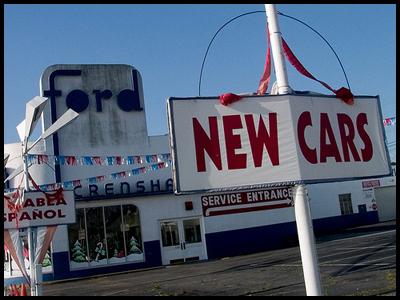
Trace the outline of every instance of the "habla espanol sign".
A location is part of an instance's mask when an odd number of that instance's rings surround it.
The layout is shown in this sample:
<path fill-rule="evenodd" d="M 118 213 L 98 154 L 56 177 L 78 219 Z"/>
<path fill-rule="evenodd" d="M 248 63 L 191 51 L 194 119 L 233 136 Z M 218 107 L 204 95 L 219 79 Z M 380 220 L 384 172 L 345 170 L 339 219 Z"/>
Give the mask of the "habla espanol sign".
<path fill-rule="evenodd" d="M 54 199 L 50 199 L 42 192 L 28 192 L 24 193 L 24 201 L 20 209 L 12 211 L 8 208 L 6 201 L 4 201 L 4 229 L 21 228 L 58 225 L 75 223 L 76 217 L 74 195 L 73 191 L 66 191 L 64 190 L 61 197 Z"/>

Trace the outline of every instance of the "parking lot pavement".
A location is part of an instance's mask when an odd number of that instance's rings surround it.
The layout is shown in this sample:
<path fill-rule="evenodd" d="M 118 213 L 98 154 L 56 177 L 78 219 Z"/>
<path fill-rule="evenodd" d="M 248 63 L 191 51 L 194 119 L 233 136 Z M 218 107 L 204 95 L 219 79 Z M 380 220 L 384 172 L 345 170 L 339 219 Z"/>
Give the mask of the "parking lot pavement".
<path fill-rule="evenodd" d="M 91 295 L 96 296 L 127 295 L 133 296 L 150 295 L 203 296 L 219 295 L 223 296 L 244 295 L 262 296 L 269 295 L 287 295 L 297 296 L 306 295 L 299 246 L 288 248 L 209 261 L 193 262 L 188 264 L 176 265 L 104 276 L 52 283 L 43 284 L 43 296 L 80 296 Z M 343 230 L 327 236 L 317 236 L 317 243 L 318 260 L 320 268 L 322 286 L 324 295 L 334 296 L 353 295 L 396 295 L 396 222 L 392 221 L 375 225 Z"/>

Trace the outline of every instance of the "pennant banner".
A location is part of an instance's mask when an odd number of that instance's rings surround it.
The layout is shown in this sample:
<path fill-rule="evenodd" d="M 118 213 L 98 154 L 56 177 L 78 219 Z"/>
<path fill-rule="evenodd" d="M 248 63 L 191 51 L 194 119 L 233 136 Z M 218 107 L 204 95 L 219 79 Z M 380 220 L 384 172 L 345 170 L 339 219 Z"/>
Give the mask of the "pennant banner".
<path fill-rule="evenodd" d="M 385 127 L 393 125 L 396 125 L 396 117 L 392 117 L 394 118 L 387 118 L 383 120 L 384 125 Z"/>
<path fill-rule="evenodd" d="M 102 175 L 88 178 L 69 181 L 58 183 L 43 185 L 39 185 L 40 189 L 46 191 L 53 190 L 59 187 L 68 188 L 79 186 L 81 186 L 84 184 L 92 184 L 103 181 L 122 178 L 129 177 L 134 175 L 145 174 L 154 171 L 169 167 L 172 163 L 170 159 L 167 161 L 149 165 L 147 166 L 125 171 L 123 171 L 106 175 Z"/>
<path fill-rule="evenodd" d="M 37 185 L 39 189 L 44 192 L 56 190 L 61 187 L 65 189 L 66 188 L 72 188 L 77 186 L 81 186 L 84 184 L 93 184 L 99 182 L 115 179 L 129 177 L 134 175 L 145 174 L 150 172 L 155 171 L 169 167 L 172 163 L 171 160 L 167 160 L 167 161 L 149 165 L 125 171 L 123 171 L 106 175 L 101 175 L 93 177 L 88 178 L 62 182 L 41 185 Z M 4 191 L 10 193 L 19 189 L 5 189 Z"/>
<path fill-rule="evenodd" d="M 60 156 L 50 155 L 32 154 L 28 154 L 28 164 L 52 164 L 56 165 L 85 166 L 91 166 L 96 165 L 100 166 L 121 165 L 129 165 L 149 163 L 156 163 L 165 162 L 172 159 L 169 153 L 164 154 L 147 155 L 133 156 Z"/>

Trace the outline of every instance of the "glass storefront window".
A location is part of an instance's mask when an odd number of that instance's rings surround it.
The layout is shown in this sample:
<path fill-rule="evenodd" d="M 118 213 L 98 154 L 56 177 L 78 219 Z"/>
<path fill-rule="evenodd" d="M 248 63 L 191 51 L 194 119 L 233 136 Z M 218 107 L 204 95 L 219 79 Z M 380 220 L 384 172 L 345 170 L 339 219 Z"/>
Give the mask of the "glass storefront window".
<path fill-rule="evenodd" d="M 76 214 L 76 223 L 68 225 L 68 232 L 70 253 L 70 264 L 71 268 L 83 268 L 88 267 L 87 252 L 85 216 L 84 209 L 76 209 L 77 216 Z"/>
<path fill-rule="evenodd" d="M 105 265 L 129 262 L 140 261 L 144 259 L 139 216 L 139 211 L 135 205 L 127 204 L 129 205 L 120 205 L 101 207 L 83 208 L 77 209 L 77 222 L 68 226 L 68 233 L 70 252 L 70 265 L 71 269 L 93 267 Z"/>
<path fill-rule="evenodd" d="M 86 213 L 86 224 L 88 251 L 89 255 L 88 259 L 91 266 L 96 266 L 100 264 L 106 264 L 106 244 L 104 232 L 103 207 L 96 207 L 94 208 L 89 208 L 85 209 Z"/>
<path fill-rule="evenodd" d="M 123 227 L 121 209 L 121 205 L 115 206 L 104 207 L 107 239 L 108 258 L 111 263 L 125 262 L 125 245 L 123 237 Z"/>
<path fill-rule="evenodd" d="M 123 214 L 124 230 L 123 228 L 124 235 L 124 239 L 126 243 L 126 256 L 128 261 L 133 261 L 141 258 L 143 255 L 142 243 L 140 231 L 140 226 L 139 213 L 137 208 L 133 205 L 122 205 Z"/>

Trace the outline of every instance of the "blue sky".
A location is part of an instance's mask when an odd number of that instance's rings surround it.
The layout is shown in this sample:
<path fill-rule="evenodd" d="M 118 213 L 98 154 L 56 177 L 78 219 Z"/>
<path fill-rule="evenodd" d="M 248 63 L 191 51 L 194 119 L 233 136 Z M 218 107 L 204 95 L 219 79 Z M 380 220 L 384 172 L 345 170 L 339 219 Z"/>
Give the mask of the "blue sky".
<path fill-rule="evenodd" d="M 4 6 L 4 143 L 19 142 L 16 126 L 24 119 L 26 102 L 39 95 L 39 80 L 42 73 L 48 66 L 55 64 L 128 64 L 138 69 L 142 76 L 148 129 L 150 135 L 168 134 L 165 98 L 171 97 L 185 97 L 198 96 L 199 75 L 205 52 L 212 37 L 224 23 L 241 14 L 264 9 L 264 4 L 222 5 L 101 5 L 53 5 L 13 4 Z M 396 117 L 396 67 L 396 5 L 327 5 L 277 4 L 278 11 L 301 20 L 319 32 L 333 47 L 341 60 L 347 74 L 352 92 L 356 95 L 380 95 L 383 118 Z M 235 93 L 256 92 L 264 67 L 267 46 L 266 23 L 265 13 L 258 13 L 239 18 L 223 28 L 212 44 L 204 66 L 201 89 L 201 96 L 216 96 L 230 92 Z M 290 19 L 280 16 L 279 20 L 283 36 L 294 53 L 309 72 L 335 89 L 346 86 L 345 78 L 334 54 L 321 38 L 305 26 Z M 291 65 L 287 63 L 290 87 L 296 90 L 309 90 L 326 94 L 332 94 L 321 85 L 299 74 Z M 395 150 L 395 125 L 386 129 L 390 150 Z M 41 134 L 37 129 L 31 140 Z M 276 80 L 273 75 L 270 86 Z M 390 155 L 395 159 L 395 152 Z"/>

